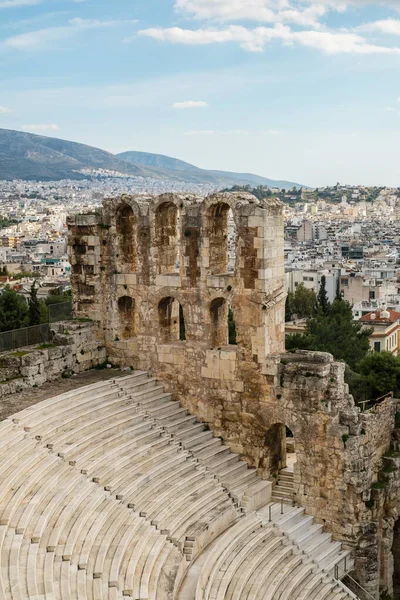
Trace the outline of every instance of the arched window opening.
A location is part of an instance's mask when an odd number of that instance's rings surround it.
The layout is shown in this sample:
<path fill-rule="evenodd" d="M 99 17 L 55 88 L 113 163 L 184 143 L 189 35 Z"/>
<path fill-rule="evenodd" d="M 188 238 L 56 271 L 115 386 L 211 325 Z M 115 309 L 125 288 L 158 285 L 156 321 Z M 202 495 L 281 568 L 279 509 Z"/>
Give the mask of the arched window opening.
<path fill-rule="evenodd" d="M 216 298 L 211 302 L 210 309 L 211 333 L 211 343 L 213 348 L 229 345 L 236 345 L 236 328 L 233 311 L 224 298 Z"/>
<path fill-rule="evenodd" d="M 397 519 L 394 525 L 393 536 L 393 544 L 392 548 L 393 560 L 393 586 L 394 598 L 400 598 L 400 519 Z"/>
<path fill-rule="evenodd" d="M 229 345 L 236 345 L 237 343 L 237 338 L 236 327 L 234 319 L 234 315 L 233 310 L 229 307 L 228 314 L 228 341 Z"/>
<path fill-rule="evenodd" d="M 210 306 L 211 328 L 211 345 L 216 348 L 228 344 L 228 305 L 224 298 L 217 298 L 212 301 Z"/>
<path fill-rule="evenodd" d="M 179 337 L 180 341 L 185 341 L 186 339 L 186 330 L 184 316 L 183 309 L 181 305 L 179 303 L 179 323 L 180 327 L 179 332 Z"/>
<path fill-rule="evenodd" d="M 135 305 L 135 300 L 129 296 L 123 296 L 118 299 L 118 309 L 120 326 L 119 331 L 119 339 L 127 339 L 136 336 L 137 332 L 136 314 Z"/>
<path fill-rule="evenodd" d="M 168 343 L 186 340 L 186 330 L 183 310 L 179 302 L 175 299 L 171 297 L 167 297 L 160 301 L 158 308 L 159 316 L 160 331 L 162 343 Z"/>
<path fill-rule="evenodd" d="M 155 217 L 155 247 L 157 248 L 156 257 L 158 274 L 167 274 L 179 272 L 179 217 L 177 207 L 171 202 L 166 202 L 158 206 Z"/>
<path fill-rule="evenodd" d="M 230 210 L 229 204 L 219 203 L 214 205 L 210 208 L 209 221 L 209 268 L 212 275 L 226 274 L 228 271 L 228 267 L 234 269 L 234 262 L 232 266 L 230 263 L 231 259 L 229 251 L 229 245 L 231 245 L 231 250 L 235 246 L 235 242 L 229 243 L 229 236 L 228 217 Z M 233 222 L 233 216 L 232 214 L 232 224 Z"/>
<path fill-rule="evenodd" d="M 118 240 L 119 250 L 122 260 L 132 272 L 136 272 L 138 265 L 137 238 L 137 219 L 132 209 L 129 205 L 124 205 L 117 211 L 116 224 L 116 228 Z"/>
<path fill-rule="evenodd" d="M 290 429 L 282 423 L 276 423 L 271 427 L 269 428 L 265 435 L 265 444 L 268 448 L 269 464 L 269 471 L 272 476 L 278 476 L 281 470 L 284 469 L 289 472 L 293 472 L 296 459 L 294 436 Z"/>
<path fill-rule="evenodd" d="M 234 273 L 235 269 L 236 253 L 236 225 L 235 223 L 232 209 L 229 209 L 228 214 L 228 260 L 227 273 Z"/>

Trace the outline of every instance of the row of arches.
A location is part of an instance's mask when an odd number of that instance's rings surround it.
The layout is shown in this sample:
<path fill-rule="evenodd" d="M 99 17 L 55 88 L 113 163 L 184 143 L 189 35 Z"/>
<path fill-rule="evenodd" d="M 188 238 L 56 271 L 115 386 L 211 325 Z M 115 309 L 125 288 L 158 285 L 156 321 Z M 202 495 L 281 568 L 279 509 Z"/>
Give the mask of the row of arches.
<path fill-rule="evenodd" d="M 232 210 L 227 203 L 217 203 L 210 208 L 208 216 L 209 224 L 209 252 L 210 274 L 215 275 L 234 272 L 236 255 L 236 229 Z M 173 202 L 164 202 L 155 211 L 155 231 L 151 246 L 154 250 L 158 272 L 158 274 L 178 273 L 180 266 L 181 231 L 179 210 Z M 124 204 L 118 208 L 116 216 L 116 227 L 119 255 L 130 271 L 136 272 L 138 268 L 138 220 L 132 208 L 128 204 Z M 182 232 L 184 236 L 190 237 L 191 231 Z"/>
<path fill-rule="evenodd" d="M 186 340 L 186 328 L 183 308 L 179 301 L 172 297 L 164 297 L 158 304 L 158 324 L 161 343 L 168 343 Z M 210 305 L 211 337 L 212 347 L 218 347 L 226 345 L 236 345 L 236 328 L 233 311 L 226 300 L 223 298 L 215 298 Z M 118 299 L 119 331 L 119 339 L 128 339 L 136 336 L 138 332 L 138 313 L 135 300 L 130 296 L 123 296 Z"/>

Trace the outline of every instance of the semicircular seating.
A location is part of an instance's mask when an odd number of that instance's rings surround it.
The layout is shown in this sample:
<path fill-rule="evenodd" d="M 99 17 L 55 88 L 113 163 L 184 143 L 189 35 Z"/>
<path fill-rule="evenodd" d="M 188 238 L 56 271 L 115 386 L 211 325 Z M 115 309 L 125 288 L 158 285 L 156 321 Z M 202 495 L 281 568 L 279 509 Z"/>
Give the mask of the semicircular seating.
<path fill-rule="evenodd" d="M 121 600 L 125 597 L 141 600 L 262 600 L 317 599 L 336 600 L 353 597 L 328 574 L 338 553 L 327 536 L 311 543 L 304 529 L 309 521 L 296 525 L 296 521 L 268 523 L 262 513 L 271 496 L 271 483 L 259 480 L 255 473 L 170 396 L 156 380 L 141 371 L 74 390 L 30 407 L 0 423 L 0 598 L 7 600 Z M 322 552 L 324 572 L 315 561 L 319 548 Z M 310 547 L 310 558 L 301 555 L 300 544 Z M 187 597 L 184 587 L 191 579 L 194 583 Z"/>

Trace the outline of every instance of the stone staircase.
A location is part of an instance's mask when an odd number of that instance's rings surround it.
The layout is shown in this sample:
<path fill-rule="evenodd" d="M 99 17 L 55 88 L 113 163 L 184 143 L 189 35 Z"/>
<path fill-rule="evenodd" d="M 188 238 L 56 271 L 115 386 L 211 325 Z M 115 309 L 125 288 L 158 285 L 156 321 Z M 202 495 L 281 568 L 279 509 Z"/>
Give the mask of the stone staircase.
<path fill-rule="evenodd" d="M 245 517 L 219 537 L 205 554 L 207 558 L 199 561 L 199 566 L 195 563 L 193 567 L 194 574 L 192 584 L 182 586 L 182 591 L 178 596 L 178 600 L 333 600 L 355 600 L 357 597 L 340 582 L 335 580 L 319 566 L 317 562 L 302 551 L 275 523 L 269 523 L 258 511 Z M 274 504 L 274 511 L 281 509 L 279 505 Z M 189 569 L 188 581 L 191 573 Z"/>
<path fill-rule="evenodd" d="M 280 472 L 277 479 L 272 491 L 272 500 L 275 502 L 279 502 L 292 503 L 294 496 L 294 475 L 293 470 L 287 468 L 283 468 Z"/>
<path fill-rule="evenodd" d="M 341 542 L 334 541 L 331 533 L 325 532 L 322 524 L 316 523 L 315 518 L 306 514 L 304 508 L 270 503 L 257 511 L 257 515 L 261 517 L 264 523 L 271 523 L 275 527 L 298 548 L 300 552 L 316 563 L 323 572 L 330 577 L 334 577 L 338 574 L 341 579 L 353 569 L 354 563 L 351 552 L 343 549 Z"/>

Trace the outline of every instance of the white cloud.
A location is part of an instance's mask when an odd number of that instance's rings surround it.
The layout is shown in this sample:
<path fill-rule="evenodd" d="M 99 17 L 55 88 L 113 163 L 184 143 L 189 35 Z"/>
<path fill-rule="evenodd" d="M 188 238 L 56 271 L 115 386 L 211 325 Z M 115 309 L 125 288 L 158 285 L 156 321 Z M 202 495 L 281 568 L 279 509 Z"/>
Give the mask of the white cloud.
<path fill-rule="evenodd" d="M 387 19 L 385 20 L 381 20 L 369 23 L 363 25 L 358 28 L 360 31 L 371 32 L 377 32 L 392 35 L 400 35 L 400 19 Z"/>
<path fill-rule="evenodd" d="M 13 8 L 23 6 L 25 6 L 41 4 L 43 0 L 0 0 L 0 9 L 3 8 Z"/>
<path fill-rule="evenodd" d="M 211 20 L 223 22 L 242 21 L 254 21 L 266 23 L 285 22 L 291 22 L 305 26 L 318 26 L 318 19 L 324 15 L 327 11 L 329 4 L 313 3 L 307 7 L 302 6 L 294 7 L 286 0 L 233 0 L 176 0 L 175 5 L 175 9 L 180 13 L 185 14 L 200 20 Z M 331 4 L 331 8 L 335 5 Z"/>
<path fill-rule="evenodd" d="M 185 13 L 200 19 L 213 19 L 225 21 L 242 20 L 272 21 L 274 17 L 274 10 L 277 6 L 276 0 L 248 0 L 244 3 L 243 0 L 176 0 L 175 5 L 175 9 L 179 12 Z"/>
<path fill-rule="evenodd" d="M 189 100 L 191 101 L 176 102 L 173 104 L 173 108 L 176 109 L 184 109 L 203 108 L 208 107 L 208 103 L 204 101 L 195 101 Z"/>
<path fill-rule="evenodd" d="M 108 27 L 121 23 L 121 21 L 115 21 L 87 20 L 79 18 L 74 18 L 69 21 L 67 25 L 58 27 L 51 27 L 22 34 L 6 38 L 3 42 L 4 46 L 18 50 L 26 50 L 28 51 L 45 49 L 54 43 L 71 37 L 85 30 Z"/>
<path fill-rule="evenodd" d="M 277 25 L 273 28 L 259 27 L 255 29 L 248 29 L 242 26 L 236 26 L 232 25 L 224 29 L 207 29 L 189 30 L 176 27 L 167 29 L 155 28 L 140 31 L 138 35 L 143 35 L 157 40 L 190 45 L 205 45 L 215 43 L 237 42 L 246 50 L 256 52 L 261 52 L 267 43 L 276 38 L 290 40 L 291 33 L 289 28 L 281 25 Z"/>
<path fill-rule="evenodd" d="M 386 112 L 393 112 L 395 109 L 391 107 L 388 106 L 383 109 Z"/>
<path fill-rule="evenodd" d="M 241 26 L 232 25 L 223 29 L 200 29 L 194 30 L 178 28 L 153 28 L 140 31 L 139 35 L 146 36 L 157 40 L 188 45 L 202 45 L 219 43 L 236 42 L 245 50 L 255 52 L 261 52 L 269 42 L 275 39 L 281 40 L 285 44 L 298 44 L 319 50 L 328 54 L 341 54 L 345 53 L 362 54 L 400 54 L 400 48 L 378 46 L 368 43 L 366 39 L 355 33 L 319 31 L 313 30 L 293 31 L 287 26 L 277 24 L 273 27 L 259 27 L 252 29 Z"/>
<path fill-rule="evenodd" d="M 271 129 L 270 130 L 266 130 L 264 133 L 268 135 L 277 136 L 279 136 L 281 132 L 279 130 Z"/>
<path fill-rule="evenodd" d="M 11 109 L 7 107 L 3 106 L 0 106 L 0 115 L 10 113 L 11 111 Z"/>
<path fill-rule="evenodd" d="M 301 31 L 292 33 L 293 41 L 300 43 L 301 45 L 320 50 L 328 54 L 340 54 L 344 53 L 363 54 L 400 54 L 400 48 L 380 46 L 370 44 L 362 37 L 356 34 L 350 33 L 337 33 L 314 31 Z"/>
<path fill-rule="evenodd" d="M 22 125 L 22 129 L 25 130 L 36 132 L 58 131 L 61 130 L 59 126 L 53 123 L 51 124 L 38 124 Z"/>

